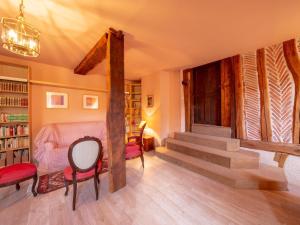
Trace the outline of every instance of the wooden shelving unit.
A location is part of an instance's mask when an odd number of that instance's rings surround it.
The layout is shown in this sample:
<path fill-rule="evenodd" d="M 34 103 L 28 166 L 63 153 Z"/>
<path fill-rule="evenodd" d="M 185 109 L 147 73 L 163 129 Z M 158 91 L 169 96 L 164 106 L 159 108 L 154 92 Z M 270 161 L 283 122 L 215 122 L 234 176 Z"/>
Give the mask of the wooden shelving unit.
<path fill-rule="evenodd" d="M 139 132 L 138 127 L 141 120 L 141 81 L 139 80 L 126 80 L 125 85 L 125 116 L 126 136 L 130 136 L 134 133 Z"/>
<path fill-rule="evenodd" d="M 31 129 L 30 106 L 29 70 L 28 66 L 23 66 L 11 64 L 8 64 L 0 62 L 0 167 L 6 166 L 22 162 L 31 162 Z"/>

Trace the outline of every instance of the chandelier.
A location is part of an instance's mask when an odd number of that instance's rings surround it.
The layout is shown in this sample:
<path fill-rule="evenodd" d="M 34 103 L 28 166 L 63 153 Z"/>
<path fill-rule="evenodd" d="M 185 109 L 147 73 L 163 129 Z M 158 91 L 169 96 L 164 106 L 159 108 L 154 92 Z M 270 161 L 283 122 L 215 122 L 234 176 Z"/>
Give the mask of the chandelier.
<path fill-rule="evenodd" d="M 1 18 L 2 35 L 1 33 L 2 44 L 1 42 L 3 48 L 9 51 L 23 56 L 34 57 L 38 57 L 40 53 L 40 32 L 35 28 L 25 22 L 24 18 L 24 14 L 23 10 L 24 10 L 23 0 L 21 2 L 19 8 L 19 16 L 16 18 Z"/>

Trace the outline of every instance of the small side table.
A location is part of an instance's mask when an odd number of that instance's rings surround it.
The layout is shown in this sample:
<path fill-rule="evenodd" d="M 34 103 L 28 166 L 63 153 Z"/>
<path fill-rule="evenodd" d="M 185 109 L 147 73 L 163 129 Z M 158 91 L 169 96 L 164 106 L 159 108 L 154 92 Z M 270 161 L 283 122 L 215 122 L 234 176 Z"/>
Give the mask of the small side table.
<path fill-rule="evenodd" d="M 146 135 L 143 137 L 144 151 L 149 152 L 147 151 L 155 150 L 154 141 L 154 137 L 152 136 Z"/>

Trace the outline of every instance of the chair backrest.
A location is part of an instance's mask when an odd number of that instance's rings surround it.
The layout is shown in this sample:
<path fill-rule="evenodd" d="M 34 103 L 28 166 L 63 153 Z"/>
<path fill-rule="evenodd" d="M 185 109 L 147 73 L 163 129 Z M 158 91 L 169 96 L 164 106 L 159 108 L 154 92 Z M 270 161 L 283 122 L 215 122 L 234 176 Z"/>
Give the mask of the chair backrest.
<path fill-rule="evenodd" d="M 77 140 L 70 145 L 68 153 L 68 159 L 73 171 L 84 172 L 88 171 L 94 168 L 98 165 L 98 161 L 103 158 L 103 149 L 101 141 L 98 138 L 94 137 L 90 137 L 86 136 Z"/>
<path fill-rule="evenodd" d="M 140 138 L 142 141 L 143 136 L 143 133 L 147 123 L 145 122 L 142 124 L 141 124 L 139 128 L 140 128 Z"/>

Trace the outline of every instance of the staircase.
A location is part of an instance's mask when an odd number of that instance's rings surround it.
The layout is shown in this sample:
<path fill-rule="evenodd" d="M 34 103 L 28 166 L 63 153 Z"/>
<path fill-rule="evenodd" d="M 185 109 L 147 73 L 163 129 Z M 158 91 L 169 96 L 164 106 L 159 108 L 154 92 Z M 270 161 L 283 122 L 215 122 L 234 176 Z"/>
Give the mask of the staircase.
<path fill-rule="evenodd" d="M 175 133 L 174 138 L 168 138 L 166 142 L 166 147 L 160 147 L 156 148 L 156 154 L 161 158 L 217 181 L 235 188 L 248 189 L 277 190 L 282 191 L 287 189 L 287 181 L 285 177 L 283 169 L 271 166 L 264 165 L 259 163 L 259 154 L 251 151 L 240 150 L 240 143 L 239 139 L 231 139 L 231 129 L 226 127 L 222 127 L 207 125 L 201 125 L 197 124 L 192 126 L 192 132 Z"/>

